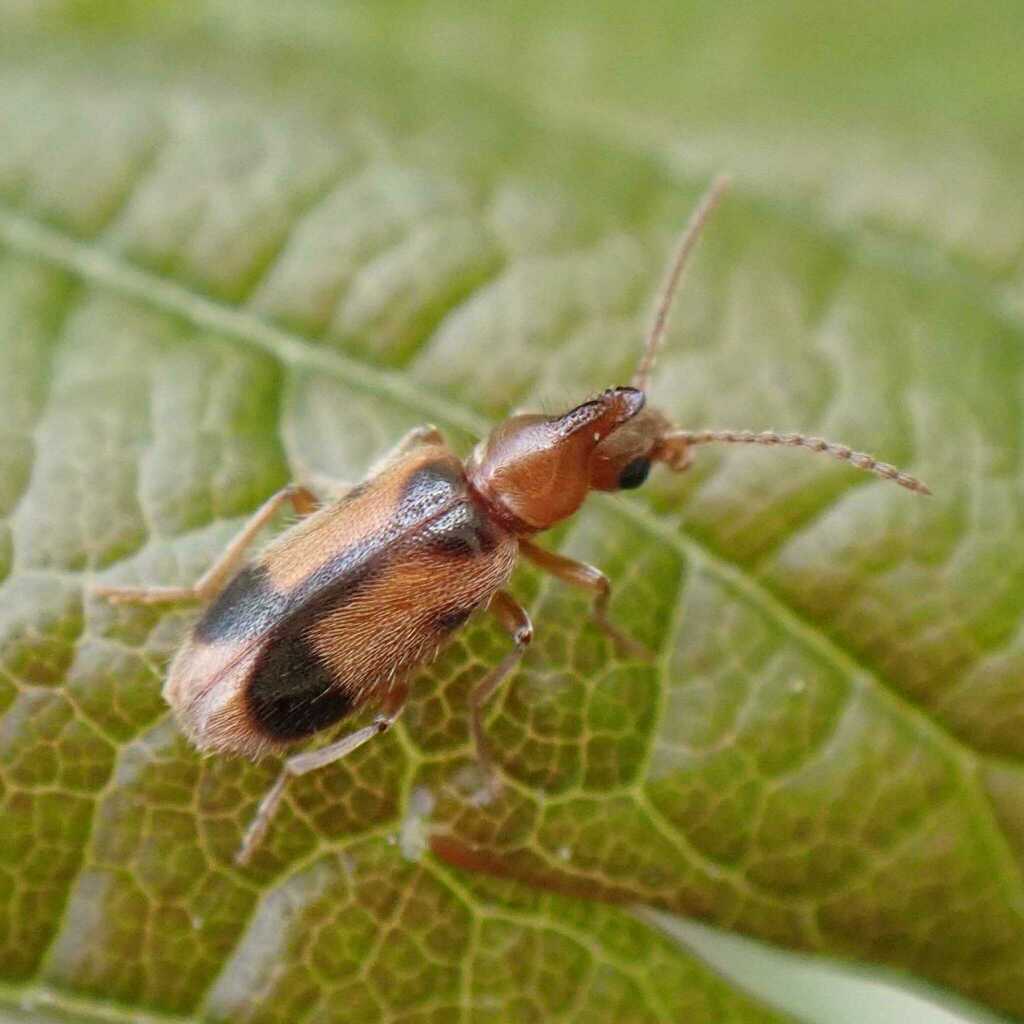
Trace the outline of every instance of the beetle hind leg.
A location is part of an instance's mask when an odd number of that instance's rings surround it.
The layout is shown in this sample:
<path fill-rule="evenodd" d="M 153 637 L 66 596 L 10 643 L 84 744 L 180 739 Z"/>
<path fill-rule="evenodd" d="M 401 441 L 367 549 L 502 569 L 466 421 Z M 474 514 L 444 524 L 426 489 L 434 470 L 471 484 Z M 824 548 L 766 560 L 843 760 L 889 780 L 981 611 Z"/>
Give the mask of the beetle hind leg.
<path fill-rule="evenodd" d="M 408 686 L 404 684 L 394 687 L 386 699 L 384 710 L 368 725 L 324 747 L 287 757 L 277 778 L 261 800 L 256 812 L 245 833 L 235 859 L 238 865 L 246 865 L 264 837 L 284 795 L 289 780 L 294 777 L 304 775 L 342 759 L 372 739 L 388 730 L 402 713 L 408 697 Z"/>
<path fill-rule="evenodd" d="M 246 550 L 263 528 L 285 502 L 291 502 L 296 515 L 304 516 L 315 510 L 318 504 L 316 497 L 306 486 L 290 485 L 277 492 L 263 503 L 209 569 L 190 587 L 126 587 L 97 585 L 90 588 L 92 593 L 114 603 L 152 604 L 191 601 L 209 601 L 217 595 L 240 565 Z"/>

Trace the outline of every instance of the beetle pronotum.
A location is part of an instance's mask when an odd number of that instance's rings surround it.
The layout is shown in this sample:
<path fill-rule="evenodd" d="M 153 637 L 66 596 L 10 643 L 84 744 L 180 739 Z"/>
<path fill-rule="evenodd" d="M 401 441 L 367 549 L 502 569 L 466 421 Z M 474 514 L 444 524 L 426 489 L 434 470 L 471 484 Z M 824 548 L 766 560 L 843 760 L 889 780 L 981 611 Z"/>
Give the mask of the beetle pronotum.
<path fill-rule="evenodd" d="M 923 494 L 929 491 L 917 478 L 848 447 L 801 434 L 676 428 L 665 414 L 646 405 L 646 390 L 682 271 L 708 217 L 722 196 L 727 181 L 718 178 L 695 209 L 671 262 L 651 329 L 630 386 L 614 387 L 560 415 L 516 414 L 496 427 L 462 463 L 433 425 L 413 430 L 357 485 L 322 507 L 308 487 L 293 484 L 269 498 L 203 576 L 190 588 L 100 586 L 94 591 L 114 602 L 202 601 L 208 604 L 171 664 L 163 694 L 184 731 L 199 749 L 259 757 L 315 735 L 371 702 L 381 709 L 372 723 L 320 749 L 288 756 L 248 829 L 236 859 L 243 864 L 263 838 L 291 776 L 302 775 L 345 756 L 395 723 L 406 702 L 411 671 L 430 660 L 476 609 L 485 608 L 509 631 L 514 647 L 477 684 L 470 699 L 471 731 L 477 754 L 492 780 L 482 717 L 483 706 L 520 660 L 534 632 L 528 613 L 504 588 L 520 555 L 561 580 L 592 592 L 594 619 L 622 650 L 637 656 L 643 651 L 607 619 L 610 582 L 600 570 L 537 546 L 531 537 L 574 514 L 591 490 L 614 491 L 640 487 L 655 462 L 680 472 L 690 466 L 695 446 L 713 442 L 797 446 L 824 453 Z M 280 534 L 253 563 L 242 564 L 247 548 L 280 507 L 290 501 L 300 521 Z"/>

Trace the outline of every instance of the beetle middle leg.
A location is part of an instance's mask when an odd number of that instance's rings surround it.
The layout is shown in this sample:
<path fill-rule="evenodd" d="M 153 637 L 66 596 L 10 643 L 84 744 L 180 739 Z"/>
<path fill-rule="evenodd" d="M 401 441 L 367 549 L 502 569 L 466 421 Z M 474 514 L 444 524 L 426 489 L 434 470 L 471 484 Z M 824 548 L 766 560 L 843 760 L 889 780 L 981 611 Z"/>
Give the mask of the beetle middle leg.
<path fill-rule="evenodd" d="M 322 748 L 290 756 L 286 759 L 276 780 L 261 800 L 254 817 L 247 829 L 235 858 L 236 864 L 245 865 L 261 842 L 279 806 L 289 780 L 326 766 L 347 756 L 373 738 L 386 732 L 402 713 L 406 704 L 409 690 L 406 683 L 394 686 L 385 699 L 383 710 L 370 724 Z"/>
<path fill-rule="evenodd" d="M 275 493 L 262 504 L 209 569 L 190 587 L 124 587 L 99 585 L 91 588 L 91 592 L 114 603 L 136 603 L 147 604 L 186 601 L 208 601 L 217 595 L 239 566 L 247 549 L 262 529 L 285 502 L 291 502 L 296 515 L 306 516 L 318 507 L 317 497 L 306 486 L 289 485 Z"/>
<path fill-rule="evenodd" d="M 506 591 L 499 591 L 492 597 L 488 609 L 511 634 L 515 646 L 476 686 L 470 697 L 470 727 L 478 759 L 490 787 L 494 790 L 495 777 L 489 748 L 483 726 L 483 710 L 486 703 L 519 662 L 533 637 L 533 628 L 528 612 Z"/>
<path fill-rule="evenodd" d="M 543 570 L 572 585 L 588 590 L 594 594 L 592 614 L 596 623 L 612 640 L 622 654 L 637 658 L 650 659 L 651 653 L 645 646 L 623 632 L 609 620 L 607 609 L 611 594 L 611 584 L 606 575 L 595 567 L 548 550 L 525 539 L 519 539 L 520 550 L 523 556 Z"/>

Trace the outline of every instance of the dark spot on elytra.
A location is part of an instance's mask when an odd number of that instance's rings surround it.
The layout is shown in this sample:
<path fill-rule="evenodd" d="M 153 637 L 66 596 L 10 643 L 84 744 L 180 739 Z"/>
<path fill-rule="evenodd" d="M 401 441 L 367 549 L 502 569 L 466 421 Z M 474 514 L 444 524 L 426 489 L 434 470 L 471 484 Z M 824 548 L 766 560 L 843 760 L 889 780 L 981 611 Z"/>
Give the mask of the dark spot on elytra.
<path fill-rule="evenodd" d="M 258 636 L 276 624 L 288 602 L 288 595 L 275 589 L 271 583 L 266 569 L 259 565 L 251 565 L 242 569 L 218 595 L 199 620 L 194 629 L 194 638 L 201 643 L 231 642 Z"/>
<path fill-rule="evenodd" d="M 493 551 L 500 539 L 500 531 L 473 500 L 463 500 L 430 524 L 424 531 L 422 539 L 430 551 L 457 558 L 469 558 Z"/>
<path fill-rule="evenodd" d="M 416 522 L 441 510 L 445 506 L 465 493 L 466 485 L 461 465 L 454 457 L 433 460 L 420 466 L 410 474 L 404 484 L 395 514 L 398 524 Z"/>
<path fill-rule="evenodd" d="M 250 712 L 255 723 L 269 737 L 278 741 L 291 741 L 307 737 L 339 721 L 352 711 L 357 703 L 353 693 L 345 687 L 344 681 L 336 678 L 304 634 L 296 634 L 267 645 L 257 660 L 247 688 L 247 698 Z"/>
<path fill-rule="evenodd" d="M 354 545 L 340 551 L 332 558 L 314 570 L 293 589 L 292 596 L 296 617 L 300 617 L 303 622 L 308 622 L 345 602 L 374 575 L 378 573 L 383 566 L 387 551 L 376 549 L 372 543 L 365 546 Z M 287 623 L 282 622 L 281 626 L 287 629 Z"/>
<path fill-rule="evenodd" d="M 352 694 L 361 692 L 366 680 L 338 680 L 310 643 L 321 620 L 353 599 L 384 568 L 384 553 L 358 558 L 351 551 L 340 554 L 297 589 L 294 610 L 274 624 L 250 674 L 247 692 L 250 711 L 255 722 L 269 737 L 283 742 L 309 736 L 344 718 L 357 704 Z"/>

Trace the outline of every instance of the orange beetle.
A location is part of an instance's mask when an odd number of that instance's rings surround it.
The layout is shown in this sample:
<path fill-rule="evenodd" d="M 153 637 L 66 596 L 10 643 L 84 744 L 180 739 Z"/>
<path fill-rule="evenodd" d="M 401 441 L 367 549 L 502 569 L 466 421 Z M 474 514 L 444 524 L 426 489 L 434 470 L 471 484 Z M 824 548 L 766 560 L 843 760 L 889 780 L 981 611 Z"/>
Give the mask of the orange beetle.
<path fill-rule="evenodd" d="M 503 587 L 521 554 L 546 572 L 593 592 L 595 620 L 625 652 L 641 656 L 644 650 L 607 621 L 609 581 L 598 569 L 540 548 L 529 538 L 574 514 L 592 490 L 611 491 L 640 487 L 656 461 L 680 472 L 691 464 L 694 445 L 716 442 L 801 446 L 830 455 L 925 494 L 922 482 L 861 452 L 801 434 L 677 430 L 666 415 L 645 405 L 647 384 L 681 272 L 704 224 L 727 184 L 719 178 L 700 202 L 684 232 L 664 286 L 657 313 L 631 386 L 613 388 L 559 416 L 515 415 L 498 426 L 462 463 L 433 426 L 415 429 L 359 484 L 322 508 L 308 487 L 290 486 L 268 499 L 215 563 L 192 588 L 96 587 L 95 592 L 114 602 L 204 601 L 209 604 L 172 662 L 163 693 L 186 734 L 201 750 L 242 754 L 256 758 L 317 734 L 370 702 L 382 709 L 372 723 L 323 748 L 288 757 L 246 832 L 237 860 L 246 862 L 268 827 L 288 780 L 340 759 L 392 725 L 405 705 L 411 671 L 429 661 L 476 609 L 486 608 L 508 629 L 515 647 L 479 681 L 471 696 L 471 729 L 478 756 L 489 768 L 481 709 L 522 656 L 534 632 L 528 614 Z M 272 542 L 252 564 L 242 566 L 245 550 L 280 507 L 289 500 L 301 519 Z"/>

